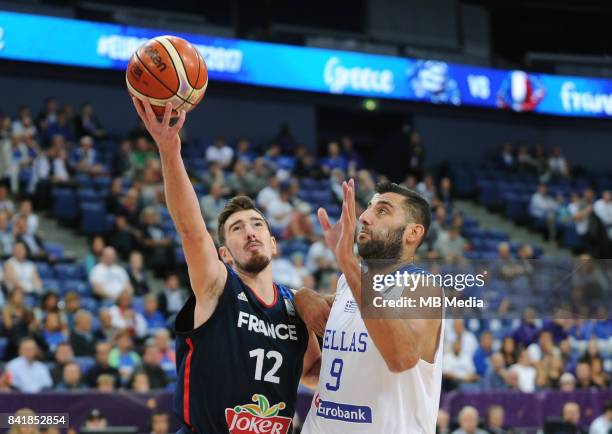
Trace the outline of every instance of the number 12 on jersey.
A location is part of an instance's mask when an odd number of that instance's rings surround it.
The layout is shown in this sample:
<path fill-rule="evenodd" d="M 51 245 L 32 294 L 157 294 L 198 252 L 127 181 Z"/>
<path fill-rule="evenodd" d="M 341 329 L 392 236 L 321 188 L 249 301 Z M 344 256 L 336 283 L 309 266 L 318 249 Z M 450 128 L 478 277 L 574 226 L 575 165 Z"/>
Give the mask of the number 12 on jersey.
<path fill-rule="evenodd" d="M 259 348 L 250 351 L 249 354 L 250 357 L 256 357 L 255 380 L 261 381 L 262 373 L 263 369 L 264 355 L 266 359 L 274 359 L 274 364 L 270 370 L 264 375 L 263 381 L 279 384 L 281 379 L 275 375 L 279 368 L 281 367 L 283 359 L 282 355 L 276 351 L 270 351 L 266 354 L 263 348 Z"/>
<path fill-rule="evenodd" d="M 330 370 L 330 375 L 335 379 L 335 383 L 330 382 L 326 383 L 326 388 L 331 391 L 337 391 L 340 387 L 340 383 L 343 366 L 343 359 L 337 358 L 333 360 Z"/>

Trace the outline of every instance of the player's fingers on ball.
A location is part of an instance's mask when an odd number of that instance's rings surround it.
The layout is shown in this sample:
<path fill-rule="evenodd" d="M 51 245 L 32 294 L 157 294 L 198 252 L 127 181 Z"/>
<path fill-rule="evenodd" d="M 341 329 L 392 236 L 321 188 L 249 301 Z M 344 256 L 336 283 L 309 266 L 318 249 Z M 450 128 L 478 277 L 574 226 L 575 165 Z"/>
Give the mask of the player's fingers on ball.
<path fill-rule="evenodd" d="M 172 105 L 169 101 L 165 103 L 164 112 L 162 122 L 162 126 L 163 128 L 167 128 L 170 122 L 170 120 L 172 109 Z"/>
<path fill-rule="evenodd" d="M 149 101 L 145 99 L 145 100 L 142 101 L 146 114 L 147 118 L 152 124 L 153 125 L 158 122 L 156 120 L 156 116 L 151 105 Z"/>
<path fill-rule="evenodd" d="M 181 110 L 179 114 L 179 117 L 177 121 L 173 127 L 171 131 L 173 135 L 178 133 L 183 126 L 186 119 L 186 112 L 185 110 Z"/>

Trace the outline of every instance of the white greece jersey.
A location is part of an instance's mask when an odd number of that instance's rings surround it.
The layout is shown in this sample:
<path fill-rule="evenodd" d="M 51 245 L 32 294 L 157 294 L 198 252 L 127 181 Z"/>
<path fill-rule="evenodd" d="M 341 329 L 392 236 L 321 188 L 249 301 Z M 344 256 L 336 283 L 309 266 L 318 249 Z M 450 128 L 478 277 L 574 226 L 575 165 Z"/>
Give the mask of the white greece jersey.
<path fill-rule="evenodd" d="M 434 434 L 441 391 L 444 323 L 440 329 L 439 341 L 433 365 L 421 359 L 415 367 L 401 373 L 390 372 L 383 358 L 369 336 L 363 320 L 350 288 L 343 274 L 338 282 L 336 297 L 327 323 L 323 341 L 322 360 L 319 382 L 302 433 L 307 434 L 347 434 L 360 433 L 383 434 Z"/>

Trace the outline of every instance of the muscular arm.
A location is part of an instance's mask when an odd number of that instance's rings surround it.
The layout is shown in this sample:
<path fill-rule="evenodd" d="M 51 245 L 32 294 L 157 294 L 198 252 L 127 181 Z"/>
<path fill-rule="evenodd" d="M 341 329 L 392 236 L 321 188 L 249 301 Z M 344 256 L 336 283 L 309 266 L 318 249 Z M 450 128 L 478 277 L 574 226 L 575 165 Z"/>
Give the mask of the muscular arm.
<path fill-rule="evenodd" d="M 163 120 L 159 123 L 148 101 L 142 102 L 134 98 L 134 105 L 149 132 L 155 140 L 160 153 L 167 206 L 182 242 L 189 273 L 190 281 L 198 302 L 217 298 L 223 287 L 228 273 L 223 263 L 219 260 L 214 242 L 207 230 L 200 209 L 197 197 L 189 178 L 180 154 L 181 144 L 178 132 L 185 121 L 185 112 L 182 111 L 179 119 L 173 127 L 169 127 L 171 104 L 167 104 Z"/>

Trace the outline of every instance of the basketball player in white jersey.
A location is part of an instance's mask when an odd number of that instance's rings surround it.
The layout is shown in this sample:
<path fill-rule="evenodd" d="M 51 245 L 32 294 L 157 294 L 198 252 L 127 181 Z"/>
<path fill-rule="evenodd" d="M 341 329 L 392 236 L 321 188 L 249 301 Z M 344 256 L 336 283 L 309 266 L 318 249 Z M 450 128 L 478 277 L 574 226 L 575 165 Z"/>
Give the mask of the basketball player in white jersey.
<path fill-rule="evenodd" d="M 343 183 L 344 199 L 341 219 L 331 227 L 326 211 L 319 208 L 319 216 L 328 246 L 334 251 L 340 268 L 343 273 L 338 282 L 336 294 L 323 335 L 322 361 L 318 385 L 302 434 L 344 434 L 361 433 L 384 434 L 434 434 L 441 390 L 443 333 L 443 308 L 436 309 L 436 314 L 424 319 L 418 313 L 408 319 L 371 319 L 362 314 L 361 264 L 353 249 L 355 239 L 356 221 L 354 181 Z M 391 260 L 399 264 L 410 264 L 401 268 L 409 273 L 424 272 L 412 263 L 415 252 L 425 236 L 430 224 L 431 216 L 429 204 L 417 193 L 392 183 L 377 185 L 377 192 L 367 208 L 359 218 L 362 228 L 357 237 L 359 255 L 369 267 L 377 260 Z M 313 291 L 302 288 L 297 298 L 298 306 L 319 306 L 324 313 L 325 305 Z M 444 294 L 440 288 L 434 288 L 438 296 Z"/>

